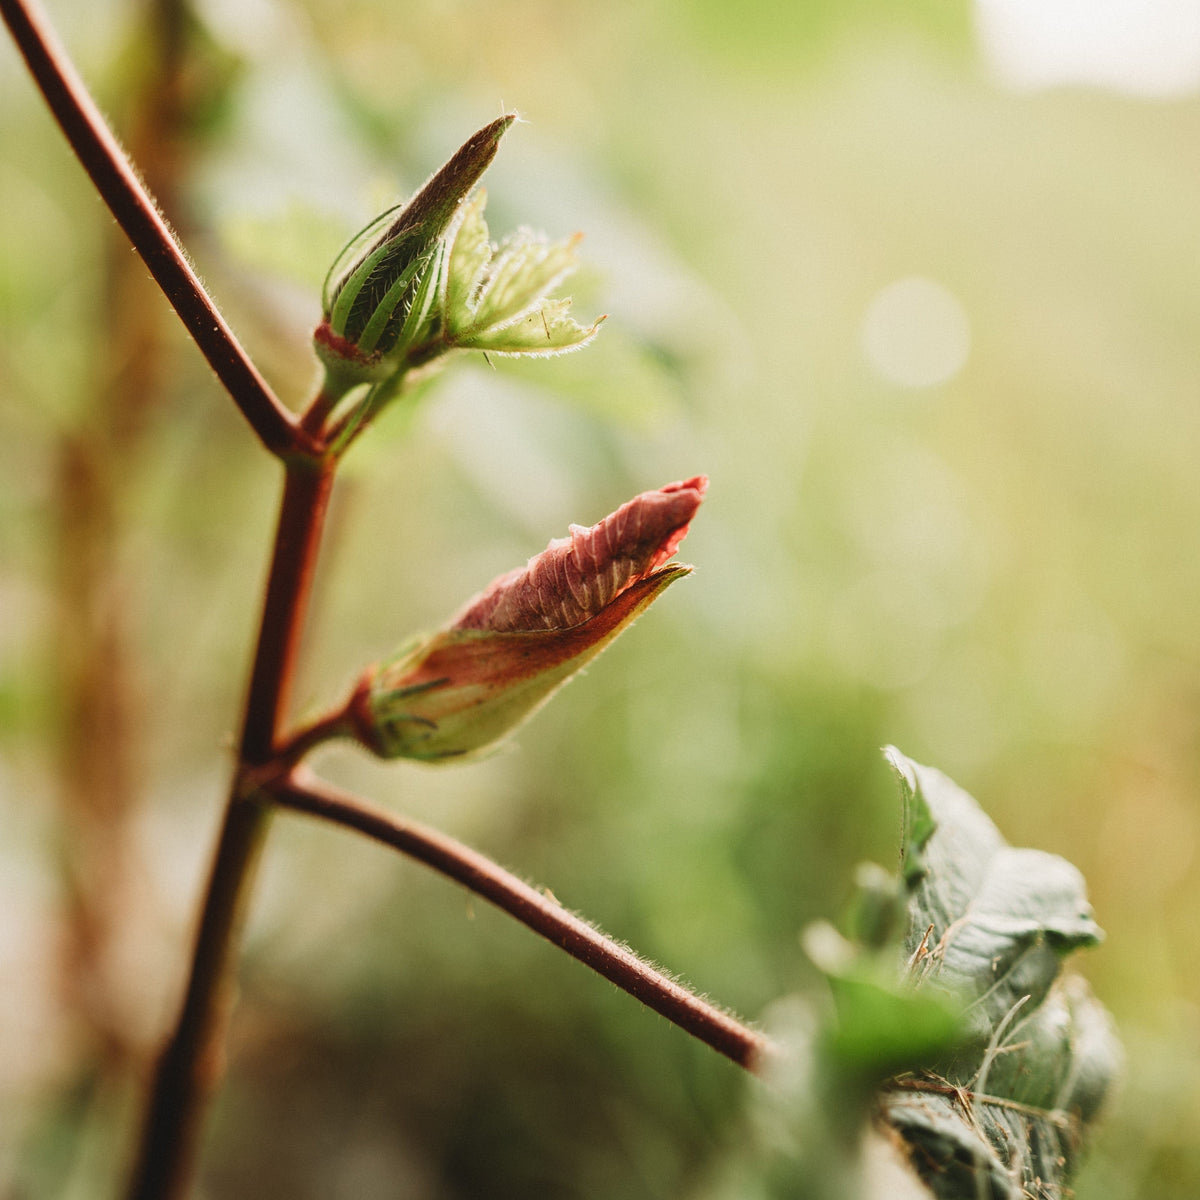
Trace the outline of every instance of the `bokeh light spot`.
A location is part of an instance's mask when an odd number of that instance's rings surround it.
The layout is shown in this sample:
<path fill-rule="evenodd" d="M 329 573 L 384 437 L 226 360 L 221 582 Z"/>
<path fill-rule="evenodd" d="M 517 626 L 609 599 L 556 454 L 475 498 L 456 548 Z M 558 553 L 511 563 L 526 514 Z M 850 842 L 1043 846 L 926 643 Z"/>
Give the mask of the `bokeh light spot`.
<path fill-rule="evenodd" d="M 864 352 L 875 371 L 889 382 L 906 387 L 926 387 L 945 382 L 958 373 L 966 362 L 970 345 L 970 326 L 963 307 L 951 292 L 938 282 L 914 275 L 898 280 L 884 287 L 869 303 L 863 322 L 862 341 Z"/>
<path fill-rule="evenodd" d="M 1200 86 L 1200 0 L 975 0 L 976 33 L 984 56 L 999 82 L 1020 91 L 1072 84 L 1103 87 L 1135 95 L 1164 98 L 1192 93 Z"/>

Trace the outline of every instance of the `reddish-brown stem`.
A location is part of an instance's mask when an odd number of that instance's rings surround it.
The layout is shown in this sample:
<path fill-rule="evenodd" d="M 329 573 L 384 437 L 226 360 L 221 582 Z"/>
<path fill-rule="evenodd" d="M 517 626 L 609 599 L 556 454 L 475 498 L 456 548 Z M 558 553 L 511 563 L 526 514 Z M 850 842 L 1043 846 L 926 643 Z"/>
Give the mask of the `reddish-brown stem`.
<path fill-rule="evenodd" d="M 332 385 L 328 379 L 301 417 L 300 426 L 307 434 L 316 437 L 321 435 L 328 418 L 349 389 Z"/>
<path fill-rule="evenodd" d="M 300 459 L 288 465 L 275 546 L 268 582 L 259 641 L 252 673 L 240 747 L 241 763 L 254 766 L 268 762 L 274 755 L 287 706 L 301 633 L 336 464 L 331 458 L 315 462 Z"/>
<path fill-rule="evenodd" d="M 547 896 L 467 846 L 435 830 L 401 818 L 299 770 L 270 787 L 278 805 L 345 826 L 392 847 L 428 865 L 496 905 L 675 1024 L 750 1071 L 756 1070 L 769 1046 L 766 1038 L 658 971 Z"/>
<path fill-rule="evenodd" d="M 219 378 L 264 445 L 277 456 L 317 452 L 318 447 L 276 397 L 221 316 L 91 98 L 60 42 L 34 0 L 0 0 L 0 12 L 68 142 L 116 219 Z"/>
<path fill-rule="evenodd" d="M 178 1023 L 157 1064 L 129 1191 L 130 1200 L 180 1200 L 188 1193 L 204 1111 L 224 1072 L 224 1035 L 233 1003 L 233 960 L 256 863 L 267 829 L 270 809 L 253 798 L 234 796 L 228 806 L 204 904 L 186 992 Z"/>
<path fill-rule="evenodd" d="M 262 782 L 265 786 L 289 773 L 313 748 L 329 740 L 354 736 L 353 706 L 359 696 L 356 691 L 344 705 L 323 715 L 297 730 L 282 743 L 262 774 Z"/>
<path fill-rule="evenodd" d="M 234 959 L 257 861 L 267 829 L 270 809 L 252 783 L 254 769 L 272 761 L 282 727 L 333 477 L 334 462 L 289 461 L 244 723 L 239 768 L 230 798 L 202 912 L 187 988 L 178 1024 L 160 1060 L 154 1080 L 129 1196 L 134 1200 L 177 1200 L 187 1193 L 205 1106 L 223 1072 L 223 1044 L 231 1005 Z"/>

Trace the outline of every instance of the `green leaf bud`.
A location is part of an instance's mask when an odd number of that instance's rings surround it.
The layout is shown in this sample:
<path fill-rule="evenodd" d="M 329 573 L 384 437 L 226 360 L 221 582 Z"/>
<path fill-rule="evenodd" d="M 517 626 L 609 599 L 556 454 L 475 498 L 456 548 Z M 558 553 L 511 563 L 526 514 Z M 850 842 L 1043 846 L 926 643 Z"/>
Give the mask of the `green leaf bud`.
<path fill-rule="evenodd" d="M 407 205 L 393 207 L 379 216 L 347 243 L 330 268 L 322 293 L 323 319 L 314 334 L 315 349 L 330 373 L 347 382 L 378 381 L 392 372 L 402 352 L 427 330 L 435 312 L 433 305 L 445 260 L 440 244 L 459 208 L 494 157 L 500 140 L 516 116 L 510 113 L 479 130 L 427 182 Z"/>

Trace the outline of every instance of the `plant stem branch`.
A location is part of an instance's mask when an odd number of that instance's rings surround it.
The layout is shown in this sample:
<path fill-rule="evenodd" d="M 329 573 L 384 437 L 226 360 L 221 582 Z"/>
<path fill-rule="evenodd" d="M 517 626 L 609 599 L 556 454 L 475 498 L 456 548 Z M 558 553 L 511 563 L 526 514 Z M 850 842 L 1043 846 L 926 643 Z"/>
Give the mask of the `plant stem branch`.
<path fill-rule="evenodd" d="M 351 713 L 351 706 L 357 697 L 352 695 L 346 704 L 323 715 L 289 735 L 278 747 L 276 752 L 262 774 L 262 786 L 269 789 L 270 784 L 291 772 L 307 754 L 317 746 L 333 739 L 354 737 L 354 728 Z"/>
<path fill-rule="evenodd" d="M 301 769 L 270 787 L 271 794 L 279 805 L 353 829 L 422 862 L 487 899 L 667 1019 L 748 1070 L 756 1071 L 770 1045 L 766 1038 L 666 976 L 547 896 L 465 845 L 437 831 L 399 817 L 320 780 Z"/>
<path fill-rule="evenodd" d="M 320 450 L 278 399 L 245 352 L 195 274 L 156 205 L 137 176 L 35 0 L 0 0 L 0 12 L 55 118 L 95 186 L 218 377 L 266 448 L 279 457 Z"/>
<path fill-rule="evenodd" d="M 240 748 L 241 763 L 255 767 L 273 759 L 286 711 L 303 624 L 336 465 L 333 459 L 319 461 L 295 460 L 288 465 L 257 650 L 251 678 Z"/>
<path fill-rule="evenodd" d="M 187 1194 L 204 1110 L 223 1073 L 223 1045 L 232 1005 L 235 956 L 257 862 L 269 824 L 270 810 L 266 795 L 251 785 L 255 769 L 273 760 L 282 727 L 334 472 L 334 461 L 289 460 L 244 723 L 239 766 L 228 805 L 202 912 L 186 993 L 177 1026 L 160 1060 L 154 1081 L 129 1194 L 130 1200 L 177 1200 Z"/>
<path fill-rule="evenodd" d="M 205 1109 L 224 1073 L 224 1036 L 234 1002 L 233 958 L 245 916 L 252 877 L 269 826 L 270 808 L 253 797 L 234 796 L 228 805 L 202 912 L 187 989 L 176 1028 L 157 1064 L 129 1191 L 129 1200 L 181 1200 L 188 1193 Z"/>

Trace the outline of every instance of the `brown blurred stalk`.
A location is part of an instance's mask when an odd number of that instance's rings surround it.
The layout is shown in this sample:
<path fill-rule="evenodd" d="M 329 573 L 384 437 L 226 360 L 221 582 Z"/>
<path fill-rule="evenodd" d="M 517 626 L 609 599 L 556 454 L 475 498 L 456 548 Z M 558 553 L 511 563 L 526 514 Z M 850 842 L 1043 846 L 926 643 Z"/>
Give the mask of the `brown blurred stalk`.
<path fill-rule="evenodd" d="M 103 1069 L 120 1071 L 139 1064 L 145 1032 L 136 1029 L 137 982 L 116 961 L 119 938 L 127 937 L 137 890 L 130 830 L 142 794 L 140 671 L 129 619 L 139 600 L 136 579 L 122 561 L 127 500 L 147 450 L 147 433 L 162 396 L 164 307 L 159 293 L 120 229 L 111 226 L 106 235 L 104 282 L 96 324 L 100 331 L 93 394 L 79 426 L 62 433 L 58 447 L 55 536 L 60 601 L 53 630 L 62 726 L 62 867 L 69 899 L 61 978 L 68 1003 L 89 1031 Z M 124 102 L 128 147 L 166 212 L 179 213 L 178 195 L 186 167 L 188 114 L 184 91 L 187 16 L 185 0 L 144 0 L 141 69 Z"/>

